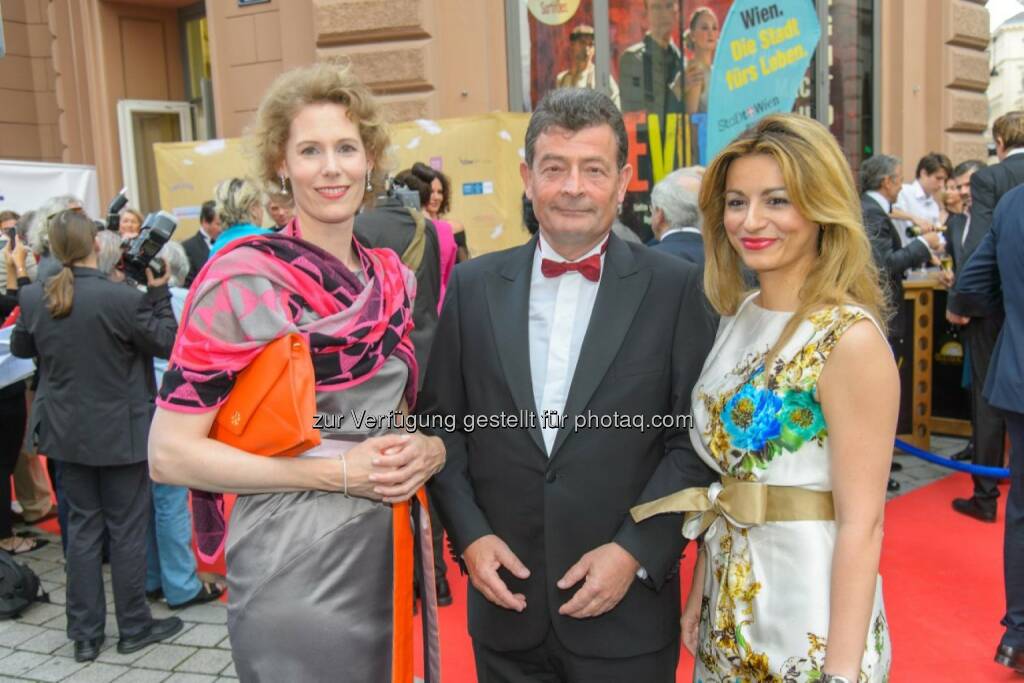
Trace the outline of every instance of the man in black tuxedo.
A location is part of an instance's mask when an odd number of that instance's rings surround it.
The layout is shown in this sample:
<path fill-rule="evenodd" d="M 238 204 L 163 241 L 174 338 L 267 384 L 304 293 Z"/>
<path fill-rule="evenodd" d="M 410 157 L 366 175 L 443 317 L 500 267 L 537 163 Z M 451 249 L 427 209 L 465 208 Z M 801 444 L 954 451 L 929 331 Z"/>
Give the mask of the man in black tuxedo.
<path fill-rule="evenodd" d="M 470 576 L 468 618 L 480 681 L 673 681 L 678 658 L 680 598 L 677 570 L 683 544 L 679 514 L 635 524 L 628 515 L 630 507 L 691 486 L 706 486 L 716 478 L 692 451 L 687 428 L 691 391 L 714 338 L 715 320 L 701 290 L 699 269 L 686 261 L 621 241 L 609 232 L 633 170 L 626 162 L 628 141 L 620 112 L 606 95 L 585 88 L 550 91 L 530 118 L 521 173 L 541 229 L 526 245 L 464 262 L 454 273 L 437 331 L 420 403 L 421 419 L 451 420 L 456 429 L 435 431 L 447 446 L 447 465 L 429 486 L 454 545 Z M 670 428 L 651 425 L 663 416 L 673 416 Z M 484 427 L 470 420 L 495 420 Z"/>
<path fill-rule="evenodd" d="M 210 200 L 202 204 L 200 215 L 200 227 L 198 232 L 182 243 L 187 255 L 190 267 L 185 286 L 189 287 L 196 276 L 208 260 L 211 246 L 222 230 L 222 226 L 216 211 L 216 201 Z"/>
<path fill-rule="evenodd" d="M 651 193 L 652 230 L 657 240 L 651 248 L 682 258 L 702 267 L 704 263 L 704 247 L 700 227 L 702 223 L 698 203 L 698 197 L 703 169 L 698 167 L 676 169 L 656 184 Z"/>
<path fill-rule="evenodd" d="M 889 215 L 902 187 L 902 165 L 898 158 L 888 155 L 876 155 L 863 162 L 860 169 L 862 214 L 866 232 L 871 243 L 875 263 L 881 274 L 882 282 L 892 314 L 889 321 L 888 332 L 890 346 L 898 358 L 900 340 L 906 332 L 905 314 L 903 310 L 903 282 L 907 270 L 930 263 L 931 257 L 930 248 L 937 249 L 942 246 L 937 233 L 931 231 L 903 245 L 898 230 Z M 888 491 L 898 491 L 900 483 L 890 477 L 888 484 Z M 898 471 L 902 467 L 897 463 L 893 463 L 893 471 Z"/>
<path fill-rule="evenodd" d="M 1007 495 L 1004 546 L 1004 577 L 1007 607 L 1001 623 L 1006 629 L 997 650 L 995 661 L 1024 674 L 1024 526 L 1024 378 L 1024 268 L 1020 268 L 1024 260 L 1024 185 L 1006 193 L 997 206 L 990 229 L 976 251 L 960 271 L 955 289 L 959 305 L 964 315 L 989 317 L 998 311 L 1006 319 L 992 353 L 991 364 L 984 385 L 984 398 L 1005 416 L 1011 443 L 1010 468 L 1010 483 Z"/>
<path fill-rule="evenodd" d="M 931 260 L 931 249 L 940 249 L 941 243 L 936 232 L 931 232 L 920 235 L 903 246 L 899 233 L 890 216 L 892 205 L 898 197 L 902 184 L 902 166 L 899 159 L 890 155 L 878 154 L 864 161 L 860 169 L 862 215 L 866 231 L 871 243 L 875 262 L 881 274 L 892 316 L 889 322 L 889 339 L 895 350 L 900 338 L 907 332 L 902 303 L 903 297 L 903 282 L 907 270 L 929 264 Z"/>

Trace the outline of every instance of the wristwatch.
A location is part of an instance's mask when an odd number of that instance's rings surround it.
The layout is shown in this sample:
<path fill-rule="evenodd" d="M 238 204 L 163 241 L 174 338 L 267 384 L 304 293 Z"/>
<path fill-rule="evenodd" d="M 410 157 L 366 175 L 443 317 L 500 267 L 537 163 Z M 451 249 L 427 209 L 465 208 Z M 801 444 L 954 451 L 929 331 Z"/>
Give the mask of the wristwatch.
<path fill-rule="evenodd" d="M 844 676 L 835 675 L 823 672 L 821 677 L 819 679 L 819 683 L 854 683 Z"/>

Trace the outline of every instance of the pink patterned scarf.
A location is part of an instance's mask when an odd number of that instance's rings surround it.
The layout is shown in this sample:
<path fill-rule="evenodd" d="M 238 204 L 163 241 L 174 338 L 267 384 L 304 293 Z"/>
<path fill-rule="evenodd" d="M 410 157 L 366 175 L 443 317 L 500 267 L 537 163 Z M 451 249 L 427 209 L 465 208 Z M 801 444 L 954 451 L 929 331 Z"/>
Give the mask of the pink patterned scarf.
<path fill-rule="evenodd" d="M 365 277 L 365 284 L 332 254 L 301 239 L 296 218 L 279 233 L 247 237 L 227 245 L 206 264 L 193 283 L 183 311 L 175 346 L 156 402 L 161 408 L 177 412 L 206 412 L 225 402 L 237 377 L 271 341 L 296 331 L 306 336 L 311 347 L 317 391 L 344 391 L 373 377 L 391 355 L 397 355 L 409 368 L 405 396 L 410 409 L 415 403 L 417 368 L 411 337 L 415 278 L 391 249 L 364 249 L 353 240 Z M 194 523 L 199 557 L 211 563 L 222 553 L 226 528 L 222 495 L 193 490 Z"/>

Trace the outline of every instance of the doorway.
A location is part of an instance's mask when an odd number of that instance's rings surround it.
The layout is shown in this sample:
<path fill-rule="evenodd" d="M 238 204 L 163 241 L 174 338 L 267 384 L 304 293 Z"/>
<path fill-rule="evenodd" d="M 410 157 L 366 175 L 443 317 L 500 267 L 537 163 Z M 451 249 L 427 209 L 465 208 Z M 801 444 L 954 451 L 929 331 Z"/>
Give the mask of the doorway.
<path fill-rule="evenodd" d="M 118 103 L 118 124 L 122 155 L 122 171 L 129 194 L 129 202 L 144 214 L 160 210 L 159 188 L 153 147 L 155 143 L 194 141 L 191 104 L 184 102 L 137 100 L 124 100 Z"/>

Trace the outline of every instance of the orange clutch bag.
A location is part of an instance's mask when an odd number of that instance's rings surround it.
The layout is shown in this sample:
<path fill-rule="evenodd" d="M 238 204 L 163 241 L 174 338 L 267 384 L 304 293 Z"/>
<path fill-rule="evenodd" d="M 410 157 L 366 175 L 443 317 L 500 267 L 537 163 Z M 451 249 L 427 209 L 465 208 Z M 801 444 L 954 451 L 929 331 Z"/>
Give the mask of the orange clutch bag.
<path fill-rule="evenodd" d="M 249 366 L 240 373 L 227 400 L 220 408 L 209 434 L 211 438 L 256 455 L 290 457 L 295 456 L 320 444 L 320 434 L 314 427 L 316 404 L 314 371 L 307 341 L 299 334 L 293 333 L 268 344 Z"/>

